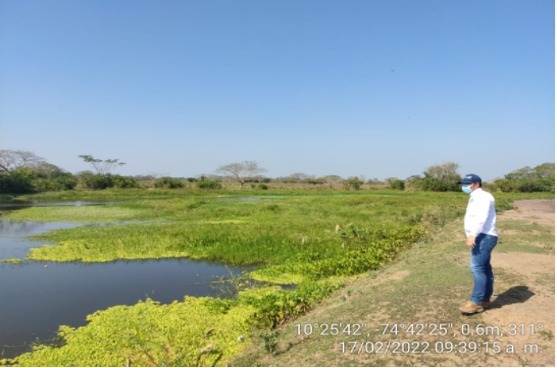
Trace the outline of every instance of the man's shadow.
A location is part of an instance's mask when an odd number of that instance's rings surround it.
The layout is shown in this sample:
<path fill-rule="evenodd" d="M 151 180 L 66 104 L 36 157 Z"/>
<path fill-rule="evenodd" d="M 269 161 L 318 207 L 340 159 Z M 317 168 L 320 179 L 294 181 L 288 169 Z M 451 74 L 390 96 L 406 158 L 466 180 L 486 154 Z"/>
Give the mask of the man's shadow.
<path fill-rule="evenodd" d="M 490 309 L 496 309 L 501 308 L 504 306 L 519 303 L 523 303 L 532 297 L 535 293 L 529 290 L 528 286 L 522 286 L 515 286 L 510 288 L 504 292 L 498 295 L 492 304 Z"/>

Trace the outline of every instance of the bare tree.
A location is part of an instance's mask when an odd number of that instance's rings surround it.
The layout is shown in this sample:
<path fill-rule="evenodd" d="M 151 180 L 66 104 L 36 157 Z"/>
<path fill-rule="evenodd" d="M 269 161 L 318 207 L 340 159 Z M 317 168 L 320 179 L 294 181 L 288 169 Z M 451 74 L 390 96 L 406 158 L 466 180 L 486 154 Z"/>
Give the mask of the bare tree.
<path fill-rule="evenodd" d="M 307 179 L 312 179 L 315 177 L 304 173 L 298 172 L 297 172 L 288 176 L 288 178 L 292 179 L 294 181 L 301 182 Z"/>
<path fill-rule="evenodd" d="M 267 171 L 266 169 L 259 167 L 259 165 L 254 161 L 246 161 L 244 162 L 246 174 L 248 178 L 252 178 L 256 176 L 256 175 Z"/>
<path fill-rule="evenodd" d="M 321 178 L 330 186 L 330 189 L 339 184 L 343 181 L 342 177 L 341 177 L 337 175 L 328 175 Z"/>
<path fill-rule="evenodd" d="M 0 150 L 0 172 L 9 173 L 15 169 L 25 167 L 30 168 L 34 168 L 46 163 L 44 159 L 31 152 L 27 151 L 17 150 Z"/>
<path fill-rule="evenodd" d="M 266 169 L 262 168 L 254 161 L 246 161 L 242 163 L 233 163 L 222 166 L 215 171 L 221 173 L 228 175 L 234 179 L 234 180 L 239 182 L 242 188 L 246 180 L 246 179 L 255 177 L 258 174 L 266 171 Z"/>
<path fill-rule="evenodd" d="M 103 160 L 94 158 L 90 155 L 79 155 L 78 157 L 82 158 L 85 162 L 90 163 L 98 174 L 102 175 L 106 175 L 110 173 L 115 167 L 125 165 L 125 163 L 119 161 L 119 159 L 109 159 Z"/>

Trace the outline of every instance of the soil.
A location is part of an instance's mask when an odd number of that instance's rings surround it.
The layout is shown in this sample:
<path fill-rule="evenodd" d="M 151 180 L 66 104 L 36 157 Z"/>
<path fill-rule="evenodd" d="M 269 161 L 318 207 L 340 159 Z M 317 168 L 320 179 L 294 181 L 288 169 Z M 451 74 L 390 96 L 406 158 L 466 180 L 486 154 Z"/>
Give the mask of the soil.
<path fill-rule="evenodd" d="M 521 252 L 510 252 L 506 253 L 497 253 L 492 262 L 493 267 L 513 276 L 513 286 L 496 296 L 492 310 L 485 311 L 481 317 L 486 325 L 519 326 L 516 336 L 495 338 L 503 345 L 510 343 L 525 350 L 535 349 L 537 345 L 541 353 L 526 354 L 526 358 L 521 354 L 502 354 L 494 355 L 486 362 L 492 366 L 555 366 L 555 254 L 540 254 Z M 534 223 L 555 229 L 555 202 L 550 200 L 525 200 L 515 202 L 515 209 L 504 213 L 498 216 L 500 220 L 517 220 L 528 223 Z"/>

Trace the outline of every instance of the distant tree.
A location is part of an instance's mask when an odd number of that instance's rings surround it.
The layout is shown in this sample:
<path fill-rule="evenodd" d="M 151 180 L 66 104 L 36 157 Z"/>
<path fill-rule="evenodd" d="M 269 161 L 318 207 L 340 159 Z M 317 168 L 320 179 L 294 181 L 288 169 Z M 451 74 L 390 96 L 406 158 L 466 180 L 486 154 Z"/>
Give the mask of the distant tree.
<path fill-rule="evenodd" d="M 196 181 L 196 187 L 200 189 L 221 189 L 223 185 L 219 182 L 215 180 L 213 180 L 204 176 L 201 176 L 200 180 Z"/>
<path fill-rule="evenodd" d="M 179 179 L 166 176 L 167 177 L 158 178 L 160 179 L 156 180 L 154 184 L 155 188 L 175 189 L 179 188 L 183 188 L 184 186 L 183 182 Z"/>
<path fill-rule="evenodd" d="M 370 179 L 365 183 L 372 185 L 380 185 L 385 184 L 386 181 L 383 181 L 377 178 L 372 178 L 374 179 Z"/>
<path fill-rule="evenodd" d="M 132 177 L 127 176 L 115 175 L 110 175 L 110 176 L 112 180 L 112 186 L 115 188 L 125 189 L 134 188 L 138 188 L 139 184 L 137 180 Z"/>
<path fill-rule="evenodd" d="M 343 178 L 337 175 L 328 175 L 321 178 L 322 179 L 323 179 L 326 184 L 327 184 L 332 188 L 337 185 L 343 182 Z"/>
<path fill-rule="evenodd" d="M 259 174 L 267 171 L 267 170 L 261 167 L 260 168 L 256 161 L 245 161 L 244 163 L 247 177 L 254 177 Z"/>
<path fill-rule="evenodd" d="M 0 150 L 0 192 L 7 193 L 28 193 L 48 191 L 69 190 L 73 189 L 76 185 L 77 181 L 73 175 L 64 171 L 58 167 L 47 162 L 42 158 L 31 152 L 19 150 Z"/>
<path fill-rule="evenodd" d="M 460 174 L 458 172 L 459 164 L 452 162 L 447 162 L 443 164 L 431 166 L 424 172 L 424 177 L 419 184 L 420 189 L 428 191 L 459 191 L 460 189 L 458 182 L 461 178 Z"/>
<path fill-rule="evenodd" d="M 2 149 L 0 152 L 0 172 L 8 173 L 16 169 L 21 168 L 34 168 L 42 164 L 46 163 L 44 159 L 31 152 L 27 151 L 19 150 L 12 150 Z"/>
<path fill-rule="evenodd" d="M 126 165 L 118 159 L 109 159 L 103 160 L 94 158 L 90 155 L 79 155 L 78 157 L 82 158 L 86 162 L 91 164 L 97 173 L 97 174 L 104 175 L 110 174 L 111 171 L 116 167 Z"/>
<path fill-rule="evenodd" d="M 225 174 L 229 176 L 234 180 L 240 183 L 241 188 L 248 178 L 253 178 L 258 174 L 266 171 L 266 169 L 262 168 L 254 161 L 246 161 L 242 163 L 233 163 L 222 166 L 216 170 L 216 172 Z"/>
<path fill-rule="evenodd" d="M 326 184 L 325 180 L 321 178 L 317 178 L 314 176 L 309 176 L 308 178 L 304 179 L 304 181 L 303 182 L 308 184 L 317 185 Z"/>
<path fill-rule="evenodd" d="M 232 163 L 219 167 L 215 172 L 222 173 L 229 176 L 240 183 L 241 186 L 243 186 L 245 179 L 245 168 L 243 164 L 241 163 Z"/>
<path fill-rule="evenodd" d="M 77 179 L 78 177 L 80 187 L 84 189 L 91 190 L 101 190 L 103 189 L 112 188 L 114 185 L 111 175 L 106 175 L 96 174 L 90 171 L 84 171 L 86 172 L 81 172 L 77 174 Z"/>
<path fill-rule="evenodd" d="M 355 177 L 350 177 L 344 181 L 345 188 L 348 189 L 360 190 L 364 182 L 362 179 L 363 178 Z"/>
<path fill-rule="evenodd" d="M 44 162 L 33 169 L 35 176 L 33 183 L 35 190 L 39 192 L 50 191 L 71 190 L 75 188 L 77 184 L 77 179 L 70 173 L 64 171 L 55 165 Z"/>
<path fill-rule="evenodd" d="M 545 163 L 532 168 L 528 166 L 514 171 L 506 175 L 504 179 L 498 179 L 494 181 L 494 185 L 503 192 L 555 192 L 555 163 Z"/>
<path fill-rule="evenodd" d="M 55 165 L 48 163 L 45 162 L 41 163 L 35 167 L 33 169 L 37 176 L 42 177 L 49 177 L 58 175 L 64 172 L 62 169 Z"/>
<path fill-rule="evenodd" d="M 405 181 L 394 177 L 392 177 L 387 179 L 386 180 L 386 181 L 391 189 L 400 190 L 404 190 L 405 188 Z"/>
<path fill-rule="evenodd" d="M 18 167 L 10 170 L 10 172 L 0 175 L 0 193 L 20 194 L 25 193 L 31 193 L 36 191 L 33 185 L 33 182 L 36 176 L 30 168 L 22 167 Z"/>
<path fill-rule="evenodd" d="M 307 179 L 312 178 L 313 177 L 304 173 L 301 173 L 297 172 L 299 173 L 294 173 L 288 176 L 289 179 L 294 182 L 301 182 Z"/>

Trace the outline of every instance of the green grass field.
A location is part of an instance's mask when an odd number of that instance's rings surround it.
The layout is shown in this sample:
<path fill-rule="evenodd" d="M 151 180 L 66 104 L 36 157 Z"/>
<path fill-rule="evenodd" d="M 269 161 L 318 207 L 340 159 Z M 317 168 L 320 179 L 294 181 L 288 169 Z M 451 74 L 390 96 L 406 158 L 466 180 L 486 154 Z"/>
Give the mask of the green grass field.
<path fill-rule="evenodd" d="M 34 351 L 4 363 L 35 366 L 82 365 L 104 366 L 141 365 L 224 365 L 242 349 L 254 331 L 266 331 L 306 312 L 350 278 L 360 274 L 380 269 L 412 246 L 464 213 L 468 197 L 460 193 L 414 193 L 391 191 L 249 191 L 228 191 L 206 192 L 185 190 L 169 191 L 131 191 L 76 192 L 47 195 L 26 199 L 41 200 L 94 200 L 112 202 L 103 206 L 59 207 L 34 207 L 3 214 L 2 219 L 17 221 L 72 221 L 82 223 L 102 223 L 104 226 L 86 226 L 54 231 L 36 238 L 56 244 L 30 250 L 30 260 L 104 262 L 121 259 L 184 257 L 237 265 L 253 265 L 256 269 L 247 277 L 276 284 L 298 284 L 294 290 L 286 291 L 276 287 L 243 287 L 237 299 L 188 298 L 183 302 L 162 306 L 148 300 L 131 307 L 114 307 L 91 316 L 88 325 L 77 329 L 62 327 L 60 333 L 60 346 L 38 346 Z M 507 209 L 518 195 L 495 195 L 500 209 Z"/>

